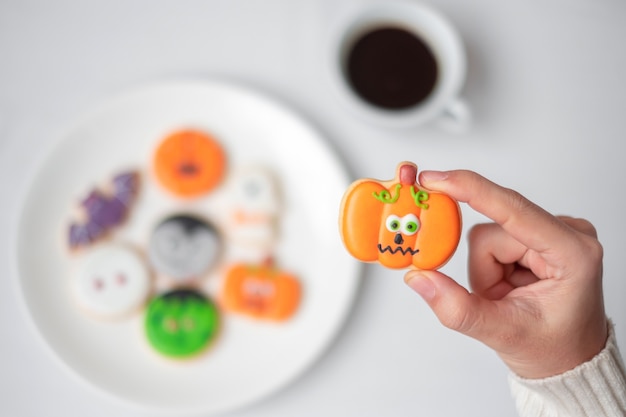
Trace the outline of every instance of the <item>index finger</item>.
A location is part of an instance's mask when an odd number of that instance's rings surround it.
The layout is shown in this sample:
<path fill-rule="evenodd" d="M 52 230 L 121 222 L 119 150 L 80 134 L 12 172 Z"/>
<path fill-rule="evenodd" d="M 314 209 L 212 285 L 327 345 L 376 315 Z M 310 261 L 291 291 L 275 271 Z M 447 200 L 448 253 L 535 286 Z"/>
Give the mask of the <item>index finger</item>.
<path fill-rule="evenodd" d="M 422 171 L 419 178 L 420 184 L 431 190 L 444 192 L 458 201 L 466 203 L 475 210 L 485 215 L 495 222 L 499 224 L 513 237 L 528 248 L 541 252 L 546 251 L 558 244 L 563 242 L 563 238 L 571 235 L 572 230 L 558 219 L 517 192 L 499 185 L 472 171 L 462 170 L 452 171 Z"/>

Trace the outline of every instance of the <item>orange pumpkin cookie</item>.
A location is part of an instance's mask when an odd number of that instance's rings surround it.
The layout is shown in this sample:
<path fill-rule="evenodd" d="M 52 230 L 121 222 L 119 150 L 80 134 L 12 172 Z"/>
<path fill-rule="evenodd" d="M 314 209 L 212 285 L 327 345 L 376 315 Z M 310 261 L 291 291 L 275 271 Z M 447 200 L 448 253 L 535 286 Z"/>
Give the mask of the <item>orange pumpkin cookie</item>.
<path fill-rule="evenodd" d="M 232 312 L 263 320 L 278 321 L 284 321 L 293 315 L 299 305 L 301 296 L 301 289 L 298 279 L 290 273 L 281 270 L 269 263 L 260 265 L 244 264 L 236 264 L 227 271 L 222 290 L 222 299 L 223 307 Z"/>
<path fill-rule="evenodd" d="M 459 241 L 461 232 L 461 212 L 457 202 L 445 194 L 424 189 L 417 182 L 417 166 L 409 162 L 403 162 L 398 165 L 395 179 L 388 181 L 365 179 L 357 180 L 346 191 L 341 204 L 339 220 L 340 233 L 345 246 L 351 255 L 364 262 L 377 262 L 386 267 L 397 269 L 411 267 L 416 269 L 431 270 L 438 269 L 448 261 L 455 251 Z"/>
<path fill-rule="evenodd" d="M 160 184 L 178 197 L 187 198 L 197 197 L 208 192 L 220 183 L 224 175 L 226 164 L 226 156 L 222 147 L 216 139 L 209 134 L 195 130 L 180 130 L 169 135 L 160 143 L 154 155 L 153 166 L 156 177 Z"/>

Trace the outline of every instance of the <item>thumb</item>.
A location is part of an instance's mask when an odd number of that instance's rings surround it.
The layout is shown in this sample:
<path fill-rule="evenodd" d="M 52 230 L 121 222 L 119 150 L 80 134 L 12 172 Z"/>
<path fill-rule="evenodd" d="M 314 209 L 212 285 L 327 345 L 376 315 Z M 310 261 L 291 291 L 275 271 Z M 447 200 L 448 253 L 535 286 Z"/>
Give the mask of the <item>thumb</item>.
<path fill-rule="evenodd" d="M 498 307 L 497 303 L 469 292 L 450 277 L 438 271 L 431 271 L 421 270 L 407 272 L 404 279 L 407 285 L 416 292 L 425 300 L 439 320 L 444 326 L 489 344 L 489 335 L 493 336 L 493 329 L 497 327 L 496 321 L 499 316 L 497 311 Z"/>

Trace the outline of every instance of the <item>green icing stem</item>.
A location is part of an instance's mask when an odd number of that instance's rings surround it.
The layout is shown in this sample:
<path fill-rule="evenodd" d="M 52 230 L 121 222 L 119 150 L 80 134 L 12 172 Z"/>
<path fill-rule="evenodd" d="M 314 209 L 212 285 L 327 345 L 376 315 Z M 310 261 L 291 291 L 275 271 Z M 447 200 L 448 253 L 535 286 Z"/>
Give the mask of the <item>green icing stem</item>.
<path fill-rule="evenodd" d="M 374 199 L 375 198 L 383 203 L 388 204 L 394 203 L 399 199 L 401 184 L 397 183 L 393 188 L 393 194 L 388 191 L 384 189 L 379 192 L 373 192 Z M 429 205 L 423 202 L 429 199 L 429 193 L 425 191 L 421 190 L 416 191 L 415 187 L 411 185 L 410 192 L 411 190 L 411 195 L 416 205 L 417 206 L 423 209 L 428 209 Z"/>
<path fill-rule="evenodd" d="M 396 184 L 395 188 L 394 186 L 395 191 L 395 195 L 393 197 L 388 190 L 381 190 L 379 193 L 373 192 L 373 196 L 378 200 L 384 203 L 389 204 L 394 203 L 398 200 L 399 196 L 399 191 L 401 187 L 401 184 Z"/>
<path fill-rule="evenodd" d="M 420 190 L 416 192 L 414 186 L 411 186 L 411 194 L 417 206 L 423 209 L 428 209 L 429 205 L 423 202 L 429 199 L 429 195 L 426 191 Z"/>

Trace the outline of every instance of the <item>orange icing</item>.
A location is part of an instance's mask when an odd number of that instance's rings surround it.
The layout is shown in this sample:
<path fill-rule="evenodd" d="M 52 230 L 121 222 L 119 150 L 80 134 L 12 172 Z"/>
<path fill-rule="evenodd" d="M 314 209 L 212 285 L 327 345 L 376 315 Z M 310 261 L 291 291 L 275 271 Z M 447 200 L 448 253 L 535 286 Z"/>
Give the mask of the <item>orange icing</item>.
<path fill-rule="evenodd" d="M 415 269 L 432 270 L 442 267 L 454 253 L 459 242 L 462 228 L 460 207 L 456 201 L 445 194 L 428 190 L 416 183 L 417 166 L 409 162 L 403 162 L 398 165 L 395 178 L 388 181 L 365 179 L 358 180 L 349 187 L 343 198 L 340 210 L 339 227 L 343 243 L 351 255 L 364 262 L 377 262 L 386 267 L 397 269 L 410 267 Z"/>
<path fill-rule="evenodd" d="M 210 191 L 220 183 L 224 175 L 226 166 L 226 156 L 222 147 L 215 138 L 206 133 L 195 130 L 180 130 L 169 135 L 159 144 L 154 155 L 153 164 L 154 171 L 159 182 L 163 187 L 178 197 L 191 198 L 200 196 Z"/>
<path fill-rule="evenodd" d="M 222 302 L 225 309 L 258 319 L 278 321 L 284 321 L 293 315 L 299 305 L 301 296 L 301 290 L 299 282 L 295 276 L 270 265 L 260 265 L 236 264 L 227 271 L 222 291 Z"/>

